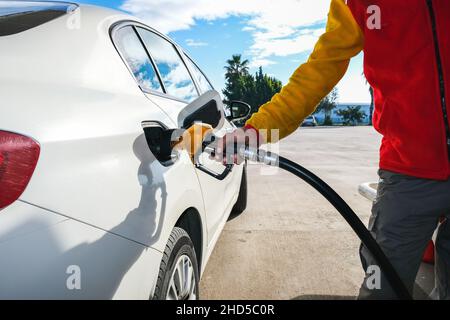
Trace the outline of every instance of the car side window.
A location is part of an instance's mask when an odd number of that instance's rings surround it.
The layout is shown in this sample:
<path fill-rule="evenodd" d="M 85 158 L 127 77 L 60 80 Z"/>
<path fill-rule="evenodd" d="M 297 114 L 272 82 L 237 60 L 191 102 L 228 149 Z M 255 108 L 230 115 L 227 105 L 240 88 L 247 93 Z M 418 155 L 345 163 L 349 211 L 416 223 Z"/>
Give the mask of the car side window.
<path fill-rule="evenodd" d="M 166 93 L 185 101 L 190 102 L 194 100 L 198 97 L 198 93 L 189 72 L 174 46 L 173 44 L 152 32 L 141 28 L 137 28 L 138 32 L 142 39 L 148 51 L 152 57 L 160 74 Z"/>
<path fill-rule="evenodd" d="M 115 44 L 118 50 L 128 65 L 141 88 L 145 91 L 151 91 L 151 90 L 163 93 L 163 89 L 149 56 L 146 51 L 134 29 L 130 26 L 129 26 L 118 29 L 114 36 Z"/>
<path fill-rule="evenodd" d="M 203 73 L 191 59 L 185 55 L 185 60 L 189 66 L 193 73 L 193 76 L 197 82 L 201 93 L 204 93 L 214 89 Z"/>

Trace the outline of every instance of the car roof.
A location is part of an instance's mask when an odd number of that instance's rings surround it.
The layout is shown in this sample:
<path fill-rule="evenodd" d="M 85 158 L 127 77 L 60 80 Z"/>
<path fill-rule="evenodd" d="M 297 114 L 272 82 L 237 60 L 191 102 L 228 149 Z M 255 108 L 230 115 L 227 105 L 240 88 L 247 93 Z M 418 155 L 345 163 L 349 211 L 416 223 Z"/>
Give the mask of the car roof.
<path fill-rule="evenodd" d="M 73 9 L 78 6 L 73 3 L 69 2 L 49 1 L 50 2 L 44 1 L 0 1 L 0 16 L 7 16 L 20 13 L 40 11 L 48 10 L 61 11 L 66 12 Z"/>
<path fill-rule="evenodd" d="M 140 24 L 168 40 L 184 53 L 183 49 L 168 37 L 158 31 L 136 17 L 121 11 L 97 6 L 82 4 L 76 4 L 73 10 L 52 20 L 27 30 L 10 35 L 0 36 L 0 47 L 4 46 L 7 50 L 0 50 L 0 83 L 11 83 L 15 81 L 21 84 L 21 90 L 30 90 L 23 87 L 26 79 L 26 85 L 32 88 L 45 85 L 51 88 L 56 86 L 63 87 L 81 87 L 93 89 L 104 92 L 123 93 L 141 95 L 141 91 L 127 69 L 116 49 L 111 38 L 116 27 L 129 24 Z M 56 7 L 75 5 L 71 2 L 58 2 Z"/>
<path fill-rule="evenodd" d="M 21 13 L 31 10 L 48 11 L 58 12 L 56 11 L 63 11 L 69 14 L 79 12 L 84 26 L 88 26 L 98 28 L 99 24 L 107 21 L 113 25 L 120 22 L 125 22 L 138 23 L 143 25 L 172 43 L 181 49 L 183 49 L 170 38 L 156 29 L 150 24 L 137 17 L 130 14 L 124 11 L 119 10 L 95 5 L 65 1 L 20 1 L 0 0 L 0 20 L 2 17 L 2 11 L 4 16 L 5 15 Z M 61 15 L 55 18 L 61 18 Z"/>
<path fill-rule="evenodd" d="M 0 3 L 0 17 L 10 16 L 16 14 L 43 11 L 59 11 L 69 13 L 74 11 L 78 8 L 89 14 L 82 19 L 87 19 L 100 21 L 101 19 L 112 18 L 110 17 L 120 15 L 122 19 L 127 19 L 143 23 L 144 22 L 124 11 L 88 4 L 66 1 L 18 1 L 2 0 Z"/>

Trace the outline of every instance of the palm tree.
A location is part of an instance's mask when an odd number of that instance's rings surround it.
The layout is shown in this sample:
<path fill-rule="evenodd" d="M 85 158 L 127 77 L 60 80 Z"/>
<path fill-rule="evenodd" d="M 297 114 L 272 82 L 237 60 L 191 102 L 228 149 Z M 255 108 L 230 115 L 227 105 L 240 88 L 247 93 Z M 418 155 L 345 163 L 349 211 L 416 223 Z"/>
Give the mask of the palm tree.
<path fill-rule="evenodd" d="M 371 98 L 370 108 L 369 113 L 369 126 L 373 125 L 373 121 L 374 103 L 374 92 L 373 87 L 369 84 L 367 79 L 366 79 L 363 71 L 362 75 L 365 79 L 366 86 L 367 85 L 369 85 L 369 91 Z"/>
<path fill-rule="evenodd" d="M 237 54 L 238 55 L 233 55 L 231 59 L 227 60 L 227 66 L 225 66 L 226 74 L 226 78 L 228 79 L 234 77 L 238 78 L 244 75 L 247 75 L 249 70 L 249 62 L 247 59 L 242 61 L 242 56 Z"/>
<path fill-rule="evenodd" d="M 325 116 L 324 120 L 323 125 L 328 126 L 333 125 L 332 118 L 332 114 L 334 109 L 336 109 L 337 105 L 337 101 L 339 96 L 338 91 L 339 90 L 335 87 L 331 92 L 331 93 L 326 96 L 319 104 L 316 109 L 315 114 L 323 112 Z"/>
<path fill-rule="evenodd" d="M 372 86 L 370 86 L 369 90 L 371 97 L 371 101 L 369 115 L 369 125 L 373 125 L 373 121 L 374 103 L 374 91 Z"/>
<path fill-rule="evenodd" d="M 364 112 L 361 111 L 362 106 L 349 106 L 344 110 L 340 110 L 336 113 L 341 117 L 342 117 L 344 125 L 351 125 L 355 126 L 359 123 L 361 123 L 366 116 Z"/>

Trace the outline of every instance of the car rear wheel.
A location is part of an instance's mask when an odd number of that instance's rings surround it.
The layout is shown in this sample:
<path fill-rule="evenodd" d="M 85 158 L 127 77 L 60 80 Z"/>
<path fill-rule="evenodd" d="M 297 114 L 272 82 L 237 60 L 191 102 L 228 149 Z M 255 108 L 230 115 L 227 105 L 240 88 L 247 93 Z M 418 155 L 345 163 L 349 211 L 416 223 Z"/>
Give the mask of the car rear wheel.
<path fill-rule="evenodd" d="M 153 299 L 156 300 L 199 300 L 199 278 L 198 265 L 194 247 L 192 242 L 187 232 L 183 229 L 175 227 L 170 235 L 169 240 L 166 246 L 160 268 L 156 287 Z"/>

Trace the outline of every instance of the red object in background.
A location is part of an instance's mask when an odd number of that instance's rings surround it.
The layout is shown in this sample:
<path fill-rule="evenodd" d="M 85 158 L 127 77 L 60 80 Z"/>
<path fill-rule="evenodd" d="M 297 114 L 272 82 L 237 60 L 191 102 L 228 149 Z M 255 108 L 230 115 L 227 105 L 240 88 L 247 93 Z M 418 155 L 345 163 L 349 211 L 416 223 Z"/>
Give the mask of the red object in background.
<path fill-rule="evenodd" d="M 435 262 L 435 245 L 433 240 L 431 240 L 428 245 L 425 251 L 423 258 L 423 262 L 431 264 L 434 264 Z M 443 216 L 439 219 L 439 223 L 442 224 L 446 221 L 447 217 Z"/>
<path fill-rule="evenodd" d="M 0 131 L 0 210 L 11 204 L 19 198 L 27 186 L 36 167 L 40 152 L 40 145 L 32 139 L 28 137 L 10 132 Z"/>
<path fill-rule="evenodd" d="M 423 258 L 423 262 L 431 264 L 434 264 L 435 262 L 435 246 L 433 241 L 431 239 L 425 251 Z"/>

